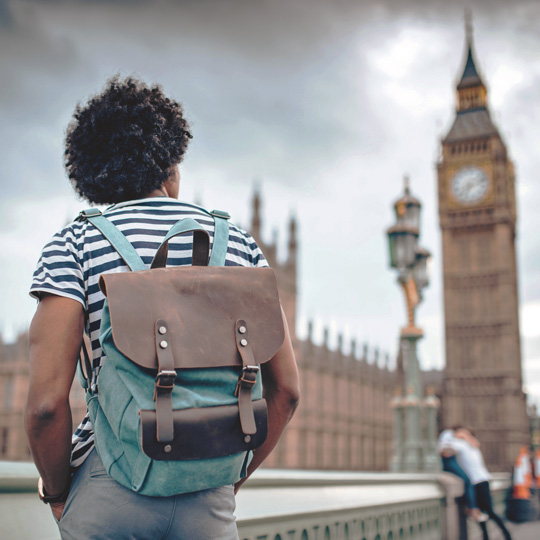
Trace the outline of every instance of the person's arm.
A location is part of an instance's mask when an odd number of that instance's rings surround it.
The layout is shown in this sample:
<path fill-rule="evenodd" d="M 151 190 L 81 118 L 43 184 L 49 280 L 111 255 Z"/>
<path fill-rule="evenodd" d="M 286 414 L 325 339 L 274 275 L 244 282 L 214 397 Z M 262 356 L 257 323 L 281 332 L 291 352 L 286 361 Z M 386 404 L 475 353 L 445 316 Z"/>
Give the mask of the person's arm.
<path fill-rule="evenodd" d="M 282 309 L 283 320 L 285 331 L 285 337 L 284 342 L 279 350 L 271 360 L 261 365 L 263 388 L 263 397 L 267 400 L 268 414 L 268 435 L 266 440 L 254 453 L 253 458 L 248 467 L 247 476 L 235 484 L 235 493 L 245 481 L 262 463 L 276 445 L 285 428 L 292 417 L 299 401 L 299 376 L 286 319 Z"/>
<path fill-rule="evenodd" d="M 444 430 L 441 434 L 438 441 L 437 449 L 439 454 L 443 457 L 451 457 L 456 453 L 452 446 L 453 438 L 454 440 L 454 435 L 453 431 L 449 430 Z"/>
<path fill-rule="evenodd" d="M 470 435 L 468 439 L 469 444 L 473 447 L 479 449 L 480 447 L 480 442 L 477 438 L 472 435 Z"/>
<path fill-rule="evenodd" d="M 59 296 L 46 294 L 40 301 L 29 330 L 30 354 L 30 379 L 25 411 L 25 426 L 33 459 L 42 479 L 46 495 L 54 496 L 63 493 L 70 481 L 70 466 L 72 423 L 69 395 L 75 372 L 83 334 L 84 314 L 82 304 L 75 300 Z M 56 517 L 60 517 L 63 504 L 50 505 Z"/>

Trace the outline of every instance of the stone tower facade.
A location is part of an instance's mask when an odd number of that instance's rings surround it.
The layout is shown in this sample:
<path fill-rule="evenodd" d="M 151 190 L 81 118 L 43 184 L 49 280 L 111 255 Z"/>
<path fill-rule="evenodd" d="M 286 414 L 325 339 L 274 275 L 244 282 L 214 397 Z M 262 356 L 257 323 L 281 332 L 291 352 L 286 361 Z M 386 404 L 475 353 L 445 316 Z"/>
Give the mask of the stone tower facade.
<path fill-rule="evenodd" d="M 505 144 L 491 118 L 487 100 L 487 89 L 478 72 L 474 57 L 471 32 L 469 30 L 465 67 L 457 88 L 456 116 L 450 130 L 442 142 L 441 158 L 437 166 L 439 215 L 442 238 L 446 356 L 442 408 L 442 420 L 445 427 L 462 423 L 474 428 L 481 443 L 488 468 L 507 471 L 515 460 L 520 446 L 527 441 L 527 419 L 525 397 L 522 391 L 522 381 L 515 240 L 516 236 L 516 210 L 514 169 Z"/>

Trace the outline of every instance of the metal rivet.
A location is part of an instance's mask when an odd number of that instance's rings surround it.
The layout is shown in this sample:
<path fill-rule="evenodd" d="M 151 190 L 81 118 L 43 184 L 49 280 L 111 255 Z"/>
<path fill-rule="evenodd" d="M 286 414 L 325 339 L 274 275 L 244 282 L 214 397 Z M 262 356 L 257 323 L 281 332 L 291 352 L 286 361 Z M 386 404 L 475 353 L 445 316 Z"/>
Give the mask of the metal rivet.
<path fill-rule="evenodd" d="M 244 439 L 245 443 L 249 443 L 251 441 L 251 437 L 250 435 L 246 435 Z"/>
<path fill-rule="evenodd" d="M 246 339 L 242 339 L 240 342 L 241 345 L 245 347 L 246 345 L 247 347 L 248 341 Z"/>
<path fill-rule="evenodd" d="M 246 333 L 247 329 L 245 326 L 240 326 L 238 330 L 239 330 L 239 333 L 244 334 Z"/>
<path fill-rule="evenodd" d="M 167 328 L 164 326 L 160 326 L 158 332 L 159 330 L 159 333 L 163 335 L 164 334 L 167 332 Z"/>
<path fill-rule="evenodd" d="M 163 339 L 160 343 L 160 347 L 164 349 L 167 348 L 168 344 L 168 342 L 164 340 Z"/>
<path fill-rule="evenodd" d="M 164 448 L 164 452 L 169 453 L 172 451 L 172 446 L 170 445 L 165 445 Z"/>

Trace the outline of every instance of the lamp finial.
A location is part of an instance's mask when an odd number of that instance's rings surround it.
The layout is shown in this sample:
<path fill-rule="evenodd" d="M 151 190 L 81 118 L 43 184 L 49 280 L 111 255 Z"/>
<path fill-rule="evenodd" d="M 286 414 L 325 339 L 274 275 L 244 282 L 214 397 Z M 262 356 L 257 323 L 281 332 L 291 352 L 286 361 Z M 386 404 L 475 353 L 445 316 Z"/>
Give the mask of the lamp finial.
<path fill-rule="evenodd" d="M 404 190 L 406 194 L 409 194 L 410 192 L 410 177 L 408 174 L 404 174 L 403 180 L 404 184 Z"/>

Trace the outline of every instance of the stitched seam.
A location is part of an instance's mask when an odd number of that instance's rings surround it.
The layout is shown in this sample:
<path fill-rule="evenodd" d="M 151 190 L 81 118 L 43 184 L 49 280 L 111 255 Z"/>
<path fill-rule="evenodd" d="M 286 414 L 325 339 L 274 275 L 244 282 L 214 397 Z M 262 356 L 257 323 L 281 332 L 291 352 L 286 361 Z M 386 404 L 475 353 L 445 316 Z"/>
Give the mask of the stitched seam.
<path fill-rule="evenodd" d="M 176 509 L 177 500 L 177 496 L 174 496 L 173 508 L 171 514 L 171 516 L 169 522 L 168 527 L 162 540 L 166 540 L 168 536 L 172 526 Z"/>

